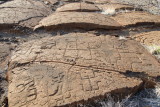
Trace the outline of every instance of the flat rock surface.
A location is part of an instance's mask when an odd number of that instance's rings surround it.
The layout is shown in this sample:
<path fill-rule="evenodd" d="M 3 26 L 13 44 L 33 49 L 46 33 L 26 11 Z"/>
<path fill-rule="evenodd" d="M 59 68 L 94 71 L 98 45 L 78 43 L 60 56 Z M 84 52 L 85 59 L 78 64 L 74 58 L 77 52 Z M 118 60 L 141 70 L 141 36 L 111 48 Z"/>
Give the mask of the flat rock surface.
<path fill-rule="evenodd" d="M 128 4 L 133 5 L 136 7 L 139 7 L 145 10 L 154 14 L 160 14 L 160 0 L 114 0 L 120 3 Z"/>
<path fill-rule="evenodd" d="M 121 72 L 125 72 L 127 70 L 139 72 L 145 72 L 151 75 L 155 73 L 159 74 L 159 63 L 153 58 L 151 56 L 142 46 L 135 41 L 133 40 L 122 40 L 115 37 L 105 36 L 100 36 L 100 37 L 92 35 L 85 33 L 72 33 L 67 35 L 61 36 L 57 36 L 52 38 L 51 37 L 49 41 L 48 38 L 40 40 L 36 42 L 32 41 L 27 43 L 25 43 L 19 47 L 15 53 L 13 53 L 11 60 L 12 65 L 17 64 L 15 63 L 24 64 L 30 62 L 39 61 L 37 62 L 49 61 L 62 62 L 71 64 L 75 64 L 81 66 L 87 66 L 102 69 L 107 69 L 116 70 Z M 81 49 L 87 50 L 86 51 L 79 51 L 79 49 L 81 50 Z M 76 37 L 78 34 L 78 43 L 76 39 Z M 125 61 L 127 64 L 122 65 Z M 87 49 L 91 49 L 90 51 L 88 50 L 88 52 Z M 136 66 L 138 63 L 138 67 Z"/>
<path fill-rule="evenodd" d="M 118 23 L 112 19 L 105 15 L 104 15 L 97 13 L 80 12 L 57 12 L 43 19 L 38 23 L 40 24 L 36 26 L 35 29 L 42 27 L 49 27 L 47 28 L 51 27 L 52 29 L 59 28 L 59 27 L 62 28 L 75 28 L 92 29 L 96 29 L 100 28 L 105 29 L 115 29 L 120 27 L 119 23 Z"/>
<path fill-rule="evenodd" d="M 145 45 L 152 46 L 156 45 L 159 46 L 160 46 L 160 31 L 150 31 L 152 32 L 147 32 L 138 34 L 133 36 L 132 37 L 139 42 Z"/>
<path fill-rule="evenodd" d="M 132 38 L 141 43 L 152 55 L 156 56 L 156 57 L 159 61 L 160 63 L 160 31 L 149 31 L 151 32 L 146 32 L 134 35 L 133 37 L 132 35 Z"/>
<path fill-rule="evenodd" d="M 114 16 L 112 18 L 119 23 L 124 26 L 134 25 L 139 24 L 143 25 L 144 22 L 144 24 L 147 23 L 145 24 L 150 23 L 160 24 L 160 16 L 158 15 L 153 15 L 149 13 L 145 12 L 130 12 L 128 13 L 121 13 Z"/>
<path fill-rule="evenodd" d="M 83 0 L 87 2 L 100 4 L 105 3 L 116 3 L 118 1 L 114 0 Z"/>
<path fill-rule="evenodd" d="M 45 6 L 42 2 L 29 0 L 12 0 L 14 1 L 9 1 L 2 4 L 0 4 L 0 26 L 3 27 L 7 25 L 9 26 L 18 25 L 25 27 L 27 27 L 31 28 L 38 24 L 38 23 L 41 19 L 45 17 L 51 13 L 51 9 L 50 8 Z"/>
<path fill-rule="evenodd" d="M 116 37 L 108 36 L 100 35 L 102 36 L 96 36 L 92 34 L 84 33 L 70 33 L 62 36 L 50 37 L 42 38 L 44 39 L 30 41 L 19 46 L 13 53 L 9 67 L 9 92 L 8 96 L 9 100 L 9 106 L 12 107 L 26 106 L 29 107 L 44 107 L 59 106 L 71 104 L 77 102 L 81 102 L 94 99 L 99 96 L 102 96 L 108 93 L 113 92 L 124 94 L 128 94 L 132 93 L 137 90 L 137 89 L 142 82 L 140 78 L 135 75 L 145 73 L 150 76 L 158 76 L 160 73 L 159 71 L 160 67 L 159 63 L 139 44 L 133 40 L 122 40 Z"/>
<path fill-rule="evenodd" d="M 74 2 L 79 2 L 81 0 L 41 0 L 46 4 L 53 4 L 54 5 L 58 3 L 62 3 L 69 2 L 67 3 Z"/>
<path fill-rule="evenodd" d="M 116 10 L 114 11 L 123 10 L 132 10 L 135 8 L 133 6 L 121 4 L 112 3 L 108 3 L 106 4 L 97 4 L 96 7 L 97 5 L 100 9 L 105 11 L 106 10 Z"/>
<path fill-rule="evenodd" d="M 58 8 L 57 9 L 56 11 L 59 12 L 73 11 L 84 12 L 91 12 L 100 11 L 98 7 L 97 7 L 93 4 L 89 4 L 81 2 L 79 3 L 70 3 L 65 5 Z"/>
<path fill-rule="evenodd" d="M 108 93 L 112 95 L 117 99 L 120 100 L 127 96 L 131 96 L 145 88 L 153 88 L 160 78 L 160 30 L 160 16 L 151 14 L 150 13 L 159 14 L 159 0 L 87 0 L 1 0 L 0 3 L 0 107 L 63 107 L 61 106 L 81 107 L 86 104 L 88 105 L 86 106 L 101 107 L 96 104 L 102 102 L 98 99 L 106 101 Z M 142 10 L 144 10 L 150 11 L 147 13 Z M 32 31 L 33 27 L 36 31 Z"/>

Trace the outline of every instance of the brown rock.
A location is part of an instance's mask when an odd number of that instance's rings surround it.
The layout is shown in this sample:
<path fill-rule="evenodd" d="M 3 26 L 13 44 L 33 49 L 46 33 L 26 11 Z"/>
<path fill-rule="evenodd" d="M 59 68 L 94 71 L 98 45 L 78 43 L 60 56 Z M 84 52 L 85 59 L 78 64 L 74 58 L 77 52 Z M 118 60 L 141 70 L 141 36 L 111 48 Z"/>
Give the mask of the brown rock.
<path fill-rule="evenodd" d="M 160 22 L 160 16 L 158 15 L 153 15 L 149 13 L 145 12 L 128 12 L 130 13 L 125 13 L 117 14 L 116 16 L 112 17 L 115 21 L 119 22 L 121 25 L 126 26 L 139 24 L 143 24 L 142 25 L 146 23 L 152 23 L 159 24 Z"/>
<path fill-rule="evenodd" d="M 147 11 L 153 14 L 159 14 L 160 16 L 160 1 L 158 0 L 114 0 L 120 3 L 128 4 L 133 5 L 136 7 L 139 7 L 146 11 Z"/>
<path fill-rule="evenodd" d="M 59 2 L 63 3 L 68 2 L 78 2 L 82 0 L 43 0 L 43 2 L 48 2 L 49 4 L 53 4 L 53 5 Z"/>
<path fill-rule="evenodd" d="M 24 27 L 28 27 L 31 28 L 38 24 L 38 23 L 41 19 L 49 14 L 50 14 L 51 10 L 51 9 L 47 7 L 42 3 L 40 1 L 24 0 L 12 0 L 14 1 L 9 1 L 0 5 L 0 26 L 3 27 L 7 27 L 15 25 L 19 25 Z"/>
<path fill-rule="evenodd" d="M 115 12 L 119 10 L 126 10 L 124 9 L 128 10 L 132 10 L 135 8 L 133 6 L 121 4 L 111 3 L 107 3 L 109 4 L 97 4 L 96 6 L 102 10 L 104 11 L 107 10 L 114 10 Z"/>
<path fill-rule="evenodd" d="M 60 28 L 64 27 L 62 28 L 75 28 L 92 29 L 96 29 L 100 28 L 105 29 L 115 29 L 120 27 L 119 23 L 118 23 L 112 19 L 105 15 L 100 14 L 96 13 L 79 12 L 59 12 L 55 13 L 43 19 L 39 22 L 39 26 L 38 24 L 34 29 L 36 29 L 42 27 L 55 29 L 60 27 Z"/>
<path fill-rule="evenodd" d="M 47 37 L 40 40 L 35 40 L 24 43 L 18 48 L 13 53 L 9 67 L 10 71 L 9 80 L 10 80 L 9 87 L 9 95 L 8 95 L 10 107 L 17 107 L 21 106 L 36 107 L 60 106 L 72 104 L 76 102 L 79 102 L 91 100 L 91 101 L 99 96 L 103 96 L 108 93 L 115 92 L 118 94 L 121 93 L 130 94 L 135 91 L 136 91 L 142 82 L 140 78 L 145 76 L 143 72 L 150 76 L 157 76 L 160 74 L 159 71 L 160 66 L 158 62 L 139 44 L 133 40 L 121 40 L 115 37 L 107 36 L 96 36 L 92 34 L 84 33 L 72 33 L 61 36 L 51 37 Z"/>
<path fill-rule="evenodd" d="M 137 41 L 145 45 L 150 46 L 154 46 L 155 45 L 160 46 L 160 31 L 150 31 L 152 32 L 147 32 L 138 34 L 131 37 L 133 38 Z"/>
<path fill-rule="evenodd" d="M 96 3 L 101 3 L 99 4 L 104 3 L 117 3 L 117 1 L 115 0 L 84 0 L 85 2 Z"/>
<path fill-rule="evenodd" d="M 94 6 L 96 5 L 84 3 L 83 2 L 81 3 L 70 3 L 63 6 L 57 9 L 56 11 L 59 12 L 73 11 L 82 12 L 92 12 L 99 11 L 98 7 Z"/>

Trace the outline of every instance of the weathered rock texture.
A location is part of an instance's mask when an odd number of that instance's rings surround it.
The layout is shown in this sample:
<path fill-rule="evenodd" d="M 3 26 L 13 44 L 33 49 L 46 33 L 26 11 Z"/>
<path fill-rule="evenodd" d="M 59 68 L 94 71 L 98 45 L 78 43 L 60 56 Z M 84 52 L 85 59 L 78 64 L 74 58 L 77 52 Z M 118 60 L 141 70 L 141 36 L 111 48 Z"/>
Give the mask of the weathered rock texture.
<path fill-rule="evenodd" d="M 8 64 L 9 56 L 11 50 L 11 46 L 8 44 L 4 43 L 0 43 L 0 107 L 5 107 L 2 105 L 5 105 L 6 101 L 5 103 L 7 96 L 7 90 L 8 84 L 5 78 L 7 77 L 5 75 Z"/>
<path fill-rule="evenodd" d="M 132 38 L 139 42 L 152 54 L 157 57 L 157 58 L 160 62 L 160 31 L 152 31 L 150 32 L 146 32 L 142 33 L 132 36 Z"/>
<path fill-rule="evenodd" d="M 79 0 L 15 0 L 5 2 L 0 2 L 0 71 L 0 107 L 9 105 L 9 107 L 40 107 L 71 106 L 75 107 L 77 103 L 91 104 L 98 99 L 104 98 L 106 94 L 118 95 L 116 98 L 121 100 L 122 96 L 128 96 L 129 94 L 133 94 L 144 87 L 149 88 L 157 82 L 160 76 L 160 64 L 156 58 L 150 54 L 154 52 L 149 53 L 141 44 L 150 45 L 159 45 L 160 16 L 141 11 L 133 12 L 135 8 L 142 8 L 148 5 L 150 0 L 133 1 L 136 7 L 122 4 L 111 4 L 119 1 L 113 0 L 83 0 L 83 2 Z M 45 32 L 39 28 L 45 28 L 49 30 L 53 29 L 53 32 Z M 157 3 L 152 2 L 149 8 L 155 8 Z M 159 54 L 160 50 L 156 50 L 156 54 L 160 58 Z M 106 13 L 114 13 L 113 16 L 106 15 Z M 22 33 L 10 30 L 9 29 L 17 30 L 22 31 Z M 38 31 L 32 31 L 28 28 L 38 29 Z M 14 49 L 14 53 L 10 54 L 12 49 Z M 50 13 L 57 9 L 57 11 L 52 14 Z M 8 32 L 1 29 L 9 30 Z M 75 1 L 79 1 L 76 4 Z"/>
<path fill-rule="evenodd" d="M 137 7 L 139 7 L 154 14 L 160 14 L 160 0 L 114 0 L 120 3 L 123 3 L 133 5 Z"/>
<path fill-rule="evenodd" d="M 8 57 L 11 51 L 12 47 L 8 44 L 4 43 L 0 43 L 0 73 L 2 69 L 3 71 L 5 67 L 6 68 L 7 63 L 7 59 L 9 59 L 9 57 Z"/>
<path fill-rule="evenodd" d="M 154 46 L 155 45 L 160 46 L 160 31 L 152 31 L 150 32 L 142 33 L 132 36 L 134 39 L 143 44 L 149 46 Z"/>
<path fill-rule="evenodd" d="M 61 3 L 70 2 L 68 3 L 73 2 L 78 2 L 82 0 L 42 0 L 45 4 L 49 4 L 56 5 L 57 3 Z"/>
<path fill-rule="evenodd" d="M 7 105 L 7 97 L 8 87 L 8 83 L 5 78 L 5 73 L 2 73 L 2 71 L 0 71 L 0 107 L 6 107 Z"/>
<path fill-rule="evenodd" d="M 44 27 L 48 29 L 66 28 L 70 28 L 75 29 L 73 28 L 91 29 L 117 29 L 128 26 L 144 25 L 148 24 L 149 25 L 159 25 L 160 23 L 160 16 L 156 15 L 152 15 L 146 12 L 137 12 L 139 11 L 135 12 L 121 13 L 111 17 L 98 13 L 77 12 L 57 12 L 43 19 L 39 22 L 39 25 L 35 26 L 34 30 L 39 28 Z"/>
<path fill-rule="evenodd" d="M 100 9 L 104 11 L 107 10 L 112 10 L 116 11 L 123 10 L 134 10 L 134 7 L 129 5 L 119 4 L 113 3 L 110 3 L 106 4 L 97 4 L 97 5 Z"/>
<path fill-rule="evenodd" d="M 118 1 L 114 0 L 84 0 L 86 2 L 95 3 L 99 4 L 98 3 L 100 4 L 103 3 L 116 3 Z"/>
<path fill-rule="evenodd" d="M 9 27 L 15 25 L 19 25 L 24 27 L 28 27 L 31 28 L 38 24 L 39 21 L 43 18 L 50 14 L 51 12 L 50 8 L 45 6 L 44 4 L 38 1 L 26 0 L 12 0 L 14 1 L 9 1 L 4 3 L 0 5 L 0 26 L 1 28 L 5 27 Z"/>
<path fill-rule="evenodd" d="M 55 13 L 43 19 L 38 23 L 40 24 L 36 26 L 35 29 L 43 27 L 55 29 L 58 28 L 75 28 L 92 29 L 96 29 L 100 28 L 105 29 L 115 29 L 120 27 L 120 24 L 115 21 L 107 16 L 105 15 L 104 15 L 97 13 L 78 12 L 59 12 Z"/>
<path fill-rule="evenodd" d="M 73 11 L 84 12 L 91 12 L 100 11 L 99 8 L 92 4 L 82 3 L 84 2 L 80 3 L 82 2 L 78 3 L 70 3 L 63 6 L 57 9 L 56 11 L 59 12 Z"/>
<path fill-rule="evenodd" d="M 146 12 L 130 12 L 128 13 L 123 13 L 117 14 L 117 15 L 112 17 L 113 19 L 119 23 L 124 26 L 136 25 L 137 23 L 137 25 L 140 24 L 142 25 L 147 24 L 155 24 L 159 25 L 160 23 L 160 16 L 158 15 L 152 15 Z"/>
<path fill-rule="evenodd" d="M 103 96 L 108 93 L 114 92 L 124 94 L 129 94 L 136 91 L 142 82 L 141 77 L 145 76 L 140 74 L 146 73 L 146 75 L 155 77 L 160 75 L 159 71 L 160 67 L 159 63 L 139 44 L 133 40 L 120 40 L 116 37 L 108 36 L 100 35 L 102 36 L 96 36 L 92 34 L 84 33 L 70 33 L 62 36 L 51 37 L 47 37 L 40 40 L 34 40 L 23 44 L 18 47 L 13 53 L 9 67 L 9 92 L 8 96 L 9 100 L 9 106 L 12 107 L 26 106 L 29 107 L 47 107 L 60 106 L 72 104 L 76 102 L 81 102 L 95 99 L 99 96 Z"/>

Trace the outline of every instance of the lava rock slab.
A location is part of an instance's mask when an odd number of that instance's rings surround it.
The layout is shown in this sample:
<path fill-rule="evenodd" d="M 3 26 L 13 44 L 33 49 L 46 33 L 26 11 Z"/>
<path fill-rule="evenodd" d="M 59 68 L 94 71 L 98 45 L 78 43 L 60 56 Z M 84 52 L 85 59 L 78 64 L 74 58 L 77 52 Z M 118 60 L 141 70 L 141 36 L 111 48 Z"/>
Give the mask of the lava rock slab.
<path fill-rule="evenodd" d="M 160 14 L 160 0 L 116 0 L 117 2 L 131 5 L 134 5 L 135 7 L 142 8 L 142 9 L 154 14 Z"/>
<path fill-rule="evenodd" d="M 56 11 L 59 12 L 73 11 L 72 12 L 74 11 L 79 12 L 91 12 L 100 11 L 99 8 L 92 4 L 82 3 L 84 2 L 80 3 L 82 2 L 78 3 L 70 3 L 65 5 L 58 8 L 57 9 Z"/>
<path fill-rule="evenodd" d="M 160 31 L 150 31 L 152 32 L 147 32 L 138 34 L 131 37 L 133 38 L 137 41 L 145 45 L 151 46 L 155 46 L 154 45 L 160 46 Z"/>
<path fill-rule="evenodd" d="M 114 0 L 83 0 L 86 2 L 97 4 L 101 4 L 112 3 L 116 3 L 118 1 Z"/>
<path fill-rule="evenodd" d="M 43 19 L 39 22 L 39 25 L 35 26 L 34 30 L 35 29 L 41 28 L 41 27 L 54 29 L 59 28 L 73 28 L 71 29 L 75 28 L 90 29 L 100 29 L 98 28 L 107 29 L 117 29 L 121 27 L 121 25 L 112 19 L 105 15 L 104 15 L 97 13 L 81 12 L 57 12 Z"/>
<path fill-rule="evenodd" d="M 145 12 L 141 12 L 135 11 L 137 12 L 122 13 L 116 15 L 112 17 L 112 18 L 123 26 L 137 25 L 141 25 L 139 24 L 143 25 L 147 24 L 149 25 L 153 24 L 158 25 L 160 24 L 160 16 L 158 15 L 153 15 L 149 13 Z"/>
<path fill-rule="evenodd" d="M 62 36 L 48 37 L 37 40 L 30 41 L 22 44 L 13 52 L 9 66 L 9 70 L 8 74 L 9 78 L 9 92 L 8 96 L 9 100 L 9 107 L 25 106 L 32 107 L 46 107 L 61 106 L 72 105 L 78 103 L 82 103 L 86 101 L 92 101 L 96 99 L 104 96 L 109 93 L 123 94 L 127 95 L 136 92 L 139 87 L 141 86 L 142 82 L 141 78 L 147 75 L 152 76 L 156 76 L 160 75 L 159 68 L 160 70 L 160 64 L 139 44 L 136 41 L 128 39 L 129 40 L 123 40 L 116 37 L 105 35 L 95 36 L 94 34 L 84 33 L 70 33 Z M 146 75 L 142 74 L 146 73 Z"/>
<path fill-rule="evenodd" d="M 50 8 L 45 6 L 42 2 L 38 1 L 24 0 L 12 0 L 14 1 L 9 1 L 4 3 L 0 5 L 0 24 L 1 28 L 7 29 L 7 28 L 12 26 L 17 25 L 24 27 L 32 28 L 36 25 L 37 25 L 40 20 L 45 17 L 51 13 L 51 9 Z"/>

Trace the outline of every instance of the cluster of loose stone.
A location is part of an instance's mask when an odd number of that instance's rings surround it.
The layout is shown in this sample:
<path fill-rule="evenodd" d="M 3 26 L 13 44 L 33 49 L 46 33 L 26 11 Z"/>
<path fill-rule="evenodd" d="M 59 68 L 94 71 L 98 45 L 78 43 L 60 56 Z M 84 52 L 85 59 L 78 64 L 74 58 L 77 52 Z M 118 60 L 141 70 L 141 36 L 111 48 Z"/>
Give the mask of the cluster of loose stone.
<path fill-rule="evenodd" d="M 158 81 L 160 74 L 160 64 L 156 58 L 151 54 L 154 53 L 159 54 L 159 48 L 154 49 L 150 54 L 145 47 L 155 46 L 160 47 L 160 30 L 158 27 L 160 24 L 160 16 L 143 11 L 130 5 L 120 4 L 115 0 L 84 0 L 83 2 L 75 1 L 71 2 L 67 1 L 49 0 L 38 1 L 30 0 L 13 0 L 0 4 L 0 25 L 1 29 L 0 32 L 8 32 L 13 33 L 14 30 L 22 30 L 20 28 L 33 30 L 33 33 L 27 35 L 32 37 L 34 33 L 39 36 L 44 34 L 35 33 L 42 31 L 56 33 L 53 37 L 51 33 L 50 36 L 45 36 L 41 38 L 25 41 L 27 42 L 10 43 L 6 43 L 3 39 L 0 43 L 0 68 L 4 68 L 7 64 L 7 68 L 3 70 L 7 70 L 8 90 L 8 107 L 41 107 L 70 106 L 75 106 L 78 104 L 92 102 L 99 98 L 105 98 L 105 95 L 110 94 L 116 95 L 118 97 L 123 97 L 134 94 L 141 89 L 146 83 L 145 88 L 153 87 Z M 158 30 L 157 31 L 145 32 L 125 37 L 121 37 L 100 32 L 101 30 L 105 30 L 105 32 L 113 32 L 127 29 L 131 30 L 145 26 L 150 29 L 155 26 Z M 52 5 L 60 4 L 55 11 L 52 10 Z M 66 32 L 62 34 L 57 34 L 61 31 Z M 101 33 L 97 34 L 96 35 L 96 31 Z M 7 48 L 2 48 L 4 46 Z"/>

